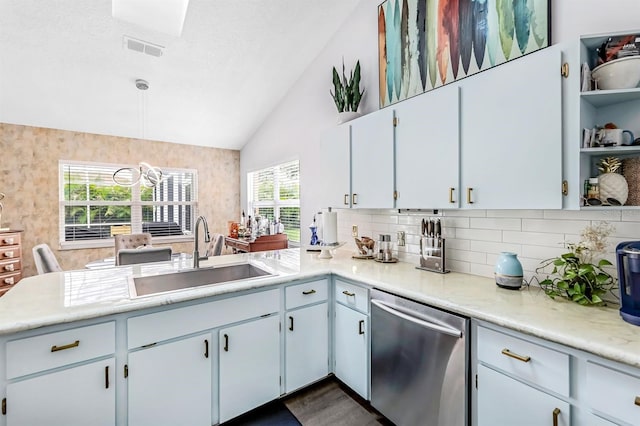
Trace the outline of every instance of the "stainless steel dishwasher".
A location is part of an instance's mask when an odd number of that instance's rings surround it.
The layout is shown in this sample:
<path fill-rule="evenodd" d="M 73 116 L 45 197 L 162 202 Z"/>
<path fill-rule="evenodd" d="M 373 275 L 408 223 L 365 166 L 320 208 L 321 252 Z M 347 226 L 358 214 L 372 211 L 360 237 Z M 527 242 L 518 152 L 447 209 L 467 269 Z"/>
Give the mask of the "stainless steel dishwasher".
<path fill-rule="evenodd" d="M 371 405 L 398 426 L 465 426 L 469 424 L 468 411 L 469 392 L 468 388 L 469 364 L 467 331 L 469 327 L 469 319 L 427 306 L 417 302 L 374 289 L 371 292 Z"/>

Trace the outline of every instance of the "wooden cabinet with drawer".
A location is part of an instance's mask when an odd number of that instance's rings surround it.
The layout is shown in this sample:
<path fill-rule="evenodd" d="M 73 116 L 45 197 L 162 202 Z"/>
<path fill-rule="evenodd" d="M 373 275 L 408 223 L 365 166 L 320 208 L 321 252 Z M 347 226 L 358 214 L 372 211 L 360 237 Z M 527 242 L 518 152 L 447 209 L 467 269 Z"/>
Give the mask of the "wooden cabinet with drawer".
<path fill-rule="evenodd" d="M 0 297 L 13 286 L 19 282 L 22 277 L 22 261 L 21 238 L 21 231 L 16 230 L 0 231 Z"/>

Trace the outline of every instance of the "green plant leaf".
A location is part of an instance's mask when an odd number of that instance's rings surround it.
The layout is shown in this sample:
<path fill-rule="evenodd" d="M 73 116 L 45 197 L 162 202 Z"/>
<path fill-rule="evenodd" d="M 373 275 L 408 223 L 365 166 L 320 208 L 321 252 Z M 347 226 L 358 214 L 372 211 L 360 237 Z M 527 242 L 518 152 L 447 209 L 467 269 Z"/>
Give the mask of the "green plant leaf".
<path fill-rule="evenodd" d="M 566 264 L 566 261 L 562 258 L 557 258 L 559 259 L 555 259 L 553 263 L 554 265 L 559 266 Z"/>
<path fill-rule="evenodd" d="M 594 269 L 593 265 L 589 264 L 581 264 L 578 269 L 578 275 L 593 274 L 594 270 Z"/>
<path fill-rule="evenodd" d="M 598 263 L 598 267 L 609 266 L 613 266 L 612 263 L 605 259 L 601 259 Z"/>

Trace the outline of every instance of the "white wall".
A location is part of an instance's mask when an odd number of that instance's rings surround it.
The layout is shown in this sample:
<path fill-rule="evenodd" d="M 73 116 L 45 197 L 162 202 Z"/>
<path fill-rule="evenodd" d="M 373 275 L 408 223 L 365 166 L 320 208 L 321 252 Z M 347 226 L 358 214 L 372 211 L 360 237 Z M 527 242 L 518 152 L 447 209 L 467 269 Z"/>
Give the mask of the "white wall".
<path fill-rule="evenodd" d="M 377 12 L 378 0 L 362 0 L 355 11 L 301 78 L 292 87 L 279 106 L 241 151 L 242 201 L 246 208 L 246 172 L 297 158 L 301 161 L 301 193 L 302 243 L 308 242 L 310 235 L 307 224 L 321 207 L 313 196 L 324 187 L 322 176 L 331 173 L 331 165 L 317 163 L 320 134 L 326 129 L 337 124 L 335 108 L 330 94 L 332 66 L 340 67 L 344 56 L 347 70 L 352 68 L 357 59 L 361 62 L 363 78 L 362 84 L 366 91 L 360 110 L 365 114 L 378 108 L 377 33 Z M 460 211 L 444 211 L 444 219 L 451 241 L 448 252 L 452 268 L 459 271 L 491 276 L 496 253 L 503 249 L 512 249 L 524 257 L 525 268 L 530 272 L 540 259 L 557 254 L 559 243 L 576 238 L 582 228 L 592 220 L 609 220 L 616 223 L 616 236 L 612 241 L 640 238 L 640 215 L 634 213 L 538 211 Z M 552 0 L 552 42 L 557 43 L 576 40 L 580 35 L 639 30 L 640 0 Z M 401 255 L 410 258 L 418 251 L 415 245 L 416 223 L 423 216 L 386 211 L 365 212 L 343 210 L 339 212 L 340 238 L 351 242 L 350 224 L 359 224 L 361 235 L 376 236 L 377 232 L 403 230 L 409 233 L 409 241 L 413 241 Z"/>

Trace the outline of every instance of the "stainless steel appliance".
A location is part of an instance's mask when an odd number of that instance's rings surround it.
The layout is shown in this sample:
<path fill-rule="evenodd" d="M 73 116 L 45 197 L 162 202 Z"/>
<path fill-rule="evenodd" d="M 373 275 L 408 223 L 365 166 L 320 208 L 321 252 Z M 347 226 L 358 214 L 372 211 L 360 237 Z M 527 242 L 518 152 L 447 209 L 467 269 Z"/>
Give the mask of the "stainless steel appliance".
<path fill-rule="evenodd" d="M 624 320 L 632 324 L 640 326 L 640 241 L 629 241 L 618 244 L 616 249 L 617 257 L 617 266 L 620 294 L 620 314 Z"/>
<path fill-rule="evenodd" d="M 440 219 L 435 220 L 431 219 L 426 220 L 422 218 L 422 224 L 420 244 L 420 265 L 416 268 L 445 274 L 450 271 L 446 269 L 445 262 L 445 257 L 446 253 L 445 246 L 445 240 L 442 236 Z"/>
<path fill-rule="evenodd" d="M 469 340 L 467 334 L 470 319 L 462 317 L 378 290 L 372 289 L 371 297 L 371 405 L 398 426 L 465 426 L 469 424 L 468 414 Z"/>

